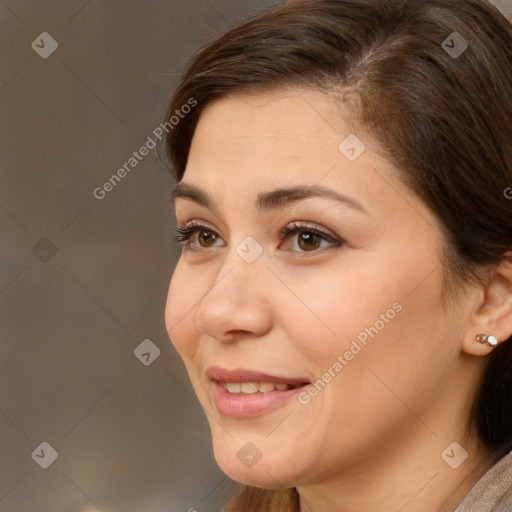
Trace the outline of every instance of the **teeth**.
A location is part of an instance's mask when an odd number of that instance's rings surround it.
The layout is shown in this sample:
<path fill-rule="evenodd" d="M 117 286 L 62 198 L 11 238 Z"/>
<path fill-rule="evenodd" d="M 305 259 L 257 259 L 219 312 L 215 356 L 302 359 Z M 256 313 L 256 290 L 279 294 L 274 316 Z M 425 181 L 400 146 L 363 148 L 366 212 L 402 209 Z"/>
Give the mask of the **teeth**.
<path fill-rule="evenodd" d="M 274 390 L 275 389 L 275 385 L 272 383 L 260 382 L 259 385 L 259 391 L 264 393 L 265 392 L 269 392 Z"/>
<path fill-rule="evenodd" d="M 226 383 L 227 389 L 230 393 L 240 393 L 241 389 L 241 384 L 239 383 Z"/>
<path fill-rule="evenodd" d="M 236 383 L 230 382 L 228 383 L 224 382 L 220 382 L 221 386 L 225 389 L 230 393 L 239 394 L 246 394 L 265 393 L 273 391 L 277 389 L 279 391 L 285 391 L 293 388 L 293 386 L 285 384 L 276 384 L 268 382 L 248 382 Z"/>
<path fill-rule="evenodd" d="M 258 392 L 259 390 L 259 384 L 256 382 L 245 382 L 241 383 L 241 391 L 244 393 L 249 394 L 253 394 Z"/>

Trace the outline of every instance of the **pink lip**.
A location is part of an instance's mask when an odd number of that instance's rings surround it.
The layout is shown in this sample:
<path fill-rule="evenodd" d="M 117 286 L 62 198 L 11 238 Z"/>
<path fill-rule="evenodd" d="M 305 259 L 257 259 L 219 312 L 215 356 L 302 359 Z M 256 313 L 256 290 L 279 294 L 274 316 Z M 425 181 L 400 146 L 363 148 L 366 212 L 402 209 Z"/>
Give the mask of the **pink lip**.
<path fill-rule="evenodd" d="M 212 366 L 205 371 L 210 380 L 228 382 L 269 382 L 277 384 L 301 385 L 309 382 L 306 378 L 287 377 L 276 376 L 244 369 L 230 371 L 219 367 Z"/>
<path fill-rule="evenodd" d="M 210 367 L 206 373 L 210 380 L 214 402 L 220 414 L 228 417 L 240 419 L 261 415 L 285 403 L 292 397 L 301 392 L 305 386 L 309 385 L 306 379 L 278 377 L 248 370 L 229 371 L 216 367 Z M 266 382 L 296 385 L 300 387 L 284 391 L 275 390 L 265 393 L 259 393 L 248 395 L 241 395 L 230 393 L 221 386 L 220 382 Z"/>

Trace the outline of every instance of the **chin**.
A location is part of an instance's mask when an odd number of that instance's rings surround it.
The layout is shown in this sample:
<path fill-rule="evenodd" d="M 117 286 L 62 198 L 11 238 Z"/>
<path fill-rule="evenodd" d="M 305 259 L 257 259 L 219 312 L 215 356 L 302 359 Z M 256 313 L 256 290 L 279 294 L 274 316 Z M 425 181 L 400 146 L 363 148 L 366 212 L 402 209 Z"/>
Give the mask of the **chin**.
<path fill-rule="evenodd" d="M 270 448 L 264 440 L 258 441 L 243 440 L 241 435 L 232 437 L 223 432 L 220 439 L 213 435 L 213 445 L 215 458 L 220 469 L 230 478 L 241 484 L 268 489 L 279 489 L 293 487 L 302 479 L 301 473 L 307 473 L 297 466 L 297 459 L 301 453 L 291 454 L 284 454 L 282 442 L 280 451 L 274 447 Z"/>
<path fill-rule="evenodd" d="M 271 465 L 260 463 L 251 468 L 242 468 L 236 459 L 227 460 L 220 457 L 216 458 L 220 469 L 231 479 L 241 484 L 260 488 L 277 490 L 286 488 L 295 487 L 297 480 L 288 472 L 282 472 Z"/>

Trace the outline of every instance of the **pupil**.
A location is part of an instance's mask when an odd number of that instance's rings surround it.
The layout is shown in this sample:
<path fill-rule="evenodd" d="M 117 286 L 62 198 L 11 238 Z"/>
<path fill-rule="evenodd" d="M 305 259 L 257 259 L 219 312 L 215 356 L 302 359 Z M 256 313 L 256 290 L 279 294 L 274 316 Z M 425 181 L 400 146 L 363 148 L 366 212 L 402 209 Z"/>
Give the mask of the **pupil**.
<path fill-rule="evenodd" d="M 199 239 L 200 245 L 208 247 L 214 244 L 216 238 L 214 234 L 208 231 L 202 231 L 200 234 Z"/>
<path fill-rule="evenodd" d="M 303 233 L 300 237 L 299 242 L 299 246 L 304 250 L 312 250 L 316 249 L 319 245 L 319 241 L 317 236 L 313 233 Z"/>

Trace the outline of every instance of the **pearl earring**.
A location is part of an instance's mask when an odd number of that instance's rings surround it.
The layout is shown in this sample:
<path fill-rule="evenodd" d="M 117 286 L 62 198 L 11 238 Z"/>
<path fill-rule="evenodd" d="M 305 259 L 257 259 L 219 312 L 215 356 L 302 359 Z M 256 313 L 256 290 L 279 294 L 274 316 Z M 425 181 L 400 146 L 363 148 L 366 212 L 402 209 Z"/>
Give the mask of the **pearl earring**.
<path fill-rule="evenodd" d="M 498 345 L 498 341 L 496 337 L 491 335 L 482 334 L 478 334 L 477 336 L 476 334 L 476 340 L 482 344 L 486 344 L 491 347 L 494 348 Z"/>

